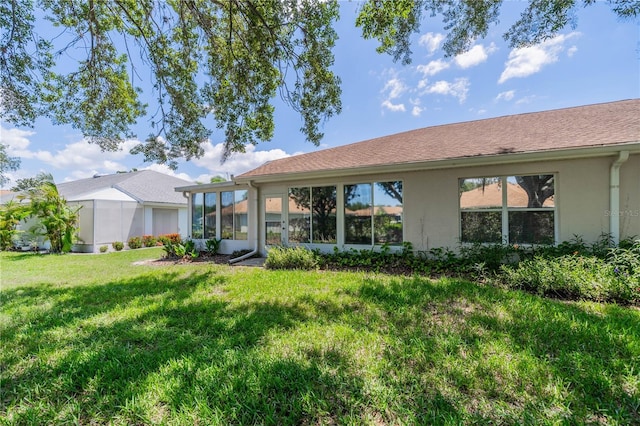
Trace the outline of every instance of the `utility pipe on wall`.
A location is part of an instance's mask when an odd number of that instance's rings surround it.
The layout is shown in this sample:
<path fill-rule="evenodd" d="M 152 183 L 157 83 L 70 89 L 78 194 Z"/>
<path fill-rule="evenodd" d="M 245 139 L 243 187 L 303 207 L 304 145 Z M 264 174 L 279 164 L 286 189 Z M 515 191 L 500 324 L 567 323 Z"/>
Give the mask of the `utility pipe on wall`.
<path fill-rule="evenodd" d="M 609 212 L 610 226 L 609 228 L 610 234 L 615 245 L 618 245 L 620 241 L 620 169 L 623 163 L 627 161 L 629 157 L 629 151 L 620 151 L 617 159 L 611 164 L 610 171 L 610 208 Z"/>

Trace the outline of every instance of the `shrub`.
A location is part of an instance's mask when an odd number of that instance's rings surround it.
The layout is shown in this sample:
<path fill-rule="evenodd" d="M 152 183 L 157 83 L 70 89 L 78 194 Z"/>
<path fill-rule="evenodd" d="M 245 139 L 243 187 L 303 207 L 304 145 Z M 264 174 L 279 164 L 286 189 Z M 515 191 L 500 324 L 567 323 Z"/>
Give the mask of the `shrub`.
<path fill-rule="evenodd" d="M 142 247 L 142 239 L 139 237 L 135 236 L 130 238 L 129 239 L 127 244 L 130 249 L 138 249 Z"/>
<path fill-rule="evenodd" d="M 167 242 L 169 242 L 173 244 L 178 244 L 182 242 L 182 239 L 179 233 L 173 233 L 171 234 L 167 234 L 161 235 L 157 238 L 163 243 L 163 245 L 167 244 Z"/>
<path fill-rule="evenodd" d="M 145 247 L 153 247 L 157 245 L 158 239 L 151 235 L 144 235 L 142 238 L 142 243 L 144 246 Z"/>
<path fill-rule="evenodd" d="M 117 241 L 112 243 L 112 247 L 117 251 L 121 251 L 124 247 L 124 243 L 119 241 Z"/>
<path fill-rule="evenodd" d="M 547 258 L 538 256 L 533 259 L 520 262 L 517 266 L 502 266 L 502 276 L 498 279 L 510 288 L 526 290 L 544 296 L 551 296 L 563 298 L 591 300 L 605 302 L 640 303 L 640 272 L 636 270 L 626 269 L 619 264 L 593 256 L 565 255 L 557 258 Z M 617 253 L 620 258 L 624 255 Z M 617 249 L 621 251 L 626 249 Z"/>
<path fill-rule="evenodd" d="M 315 254 L 311 251 L 303 247 L 298 246 L 296 247 L 274 247 L 269 250 L 265 263 L 265 267 L 269 269 L 291 269 L 310 270 L 318 268 L 318 261 Z"/>
<path fill-rule="evenodd" d="M 213 238 L 215 239 L 208 239 L 205 244 L 206 244 L 206 250 L 209 255 L 215 255 L 218 253 L 221 243 L 222 239 L 217 239 Z"/>
<path fill-rule="evenodd" d="M 101 245 L 99 249 L 100 253 L 104 253 L 108 251 L 108 246 L 106 245 Z"/>

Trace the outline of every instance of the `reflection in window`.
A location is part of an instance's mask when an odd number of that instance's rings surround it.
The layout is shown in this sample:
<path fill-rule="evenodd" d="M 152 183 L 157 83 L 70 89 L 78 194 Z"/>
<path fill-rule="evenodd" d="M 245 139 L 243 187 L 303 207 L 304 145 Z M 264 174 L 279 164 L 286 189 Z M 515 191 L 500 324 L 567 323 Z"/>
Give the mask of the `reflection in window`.
<path fill-rule="evenodd" d="M 293 243 L 302 243 L 306 242 L 317 243 L 336 243 L 336 215 L 337 191 L 335 186 L 324 186 L 322 187 L 301 187 L 289 189 L 289 235 L 288 242 Z"/>
<path fill-rule="evenodd" d="M 518 176 L 490 177 L 470 179 L 459 179 L 462 242 L 521 243 L 549 244 L 555 241 L 555 194 L 554 175 L 526 175 Z"/>
<path fill-rule="evenodd" d="M 234 193 L 234 234 L 233 239 L 238 240 L 248 240 L 248 190 L 236 190 Z"/>
<path fill-rule="evenodd" d="M 204 193 L 204 238 L 209 239 L 216 238 L 216 203 L 217 193 L 214 192 L 210 193 Z"/>
<path fill-rule="evenodd" d="M 353 244 L 371 245 L 378 244 L 401 244 L 403 240 L 403 210 L 402 181 L 397 181 L 387 182 L 365 183 L 344 186 L 345 205 L 344 209 L 345 221 L 345 244 Z"/>
<path fill-rule="evenodd" d="M 226 191 L 221 193 L 221 209 L 220 213 L 221 219 L 221 235 L 220 233 L 222 239 L 233 239 L 233 212 L 234 196 L 234 192 Z"/>
<path fill-rule="evenodd" d="M 196 239 L 202 238 L 203 234 L 203 193 L 193 193 L 191 197 L 192 207 L 191 212 L 192 210 L 192 229 L 191 236 Z"/>
<path fill-rule="evenodd" d="M 311 242 L 311 212 L 310 208 L 311 188 L 307 187 L 301 188 L 289 188 L 288 225 L 288 239 L 290 243 L 307 243 Z"/>
<path fill-rule="evenodd" d="M 372 237 L 372 185 L 368 184 L 344 185 L 345 199 L 345 244 L 364 244 L 371 245 Z"/>

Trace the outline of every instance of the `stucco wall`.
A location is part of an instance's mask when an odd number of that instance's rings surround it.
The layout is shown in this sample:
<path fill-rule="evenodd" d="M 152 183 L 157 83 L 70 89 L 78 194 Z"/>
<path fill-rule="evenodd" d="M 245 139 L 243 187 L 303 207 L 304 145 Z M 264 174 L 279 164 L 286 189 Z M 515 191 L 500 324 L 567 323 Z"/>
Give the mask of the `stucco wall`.
<path fill-rule="evenodd" d="M 264 184 L 260 186 L 260 206 L 263 196 L 281 194 L 286 197 L 288 187 L 356 183 L 378 181 L 402 180 L 404 196 L 404 240 L 412 243 L 415 249 L 426 250 L 436 247 L 454 247 L 458 245 L 460 234 L 458 199 L 458 179 L 463 178 L 533 174 L 556 174 L 555 192 L 557 232 L 558 242 L 571 239 L 577 234 L 588 241 L 595 241 L 601 234 L 609 232 L 610 200 L 610 166 L 615 157 L 593 158 L 490 166 L 458 168 L 372 175 L 334 179 L 300 181 L 275 184 Z M 621 169 L 620 197 L 621 201 L 621 231 L 623 236 L 640 235 L 640 155 L 632 155 Z M 341 215 L 338 211 L 338 241 L 342 241 Z M 264 220 L 262 214 L 259 221 L 262 228 Z M 264 239 L 260 230 L 261 248 Z"/>

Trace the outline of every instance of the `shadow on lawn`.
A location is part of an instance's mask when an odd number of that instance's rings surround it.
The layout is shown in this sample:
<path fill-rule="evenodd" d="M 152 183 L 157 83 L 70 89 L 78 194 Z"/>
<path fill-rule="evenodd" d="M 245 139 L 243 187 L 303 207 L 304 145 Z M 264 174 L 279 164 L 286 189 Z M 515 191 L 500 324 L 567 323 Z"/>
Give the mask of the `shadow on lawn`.
<path fill-rule="evenodd" d="M 481 286 L 465 281 L 449 280 L 432 285 L 420 278 L 393 279 L 390 284 L 371 280 L 359 288 L 357 296 L 380 306 L 393 326 L 397 345 L 388 355 L 391 362 L 417 345 L 425 349 L 422 360 L 400 361 L 399 369 L 408 369 L 406 386 L 430 369 L 437 368 L 442 359 L 452 354 L 458 357 L 459 365 L 476 356 L 477 366 L 467 369 L 451 366 L 447 379 L 472 394 L 479 382 L 486 381 L 481 390 L 490 401 L 510 401 L 524 409 L 520 418 L 512 418 L 508 423 L 536 422 L 550 420 L 586 423 L 603 421 L 605 414 L 623 424 L 640 424 L 640 325 L 640 312 L 615 305 L 604 306 L 604 313 L 598 313 L 576 304 L 550 300 L 522 293 Z M 493 363 L 487 359 L 497 355 L 496 342 L 508 342 L 510 352 L 502 355 L 513 357 L 516 372 L 529 370 L 541 383 L 522 383 L 498 362 Z M 561 398 L 535 390 L 536 386 L 551 386 L 555 383 L 562 383 L 566 392 Z M 495 418 L 471 412 L 472 422 L 504 422 L 505 418 Z M 559 418 L 545 418 L 544 409 L 552 413 L 558 409 Z M 460 408 L 460 401 L 449 400 L 455 406 Z"/>
<path fill-rule="evenodd" d="M 499 377 L 500 369 L 482 361 L 491 356 L 485 346 L 507 339 L 516 362 L 526 360 L 539 363 L 541 387 L 559 380 L 567 384 L 566 402 L 577 410 L 569 413 L 569 422 L 586 423 L 601 410 L 617 409 L 620 420 L 638 421 L 637 406 L 622 389 L 620 374 L 626 360 L 637 359 L 638 342 L 637 313 L 623 309 L 612 309 L 601 316 L 572 305 L 458 281 L 433 282 L 418 278 L 366 279 L 352 290 L 338 290 L 336 299 L 318 298 L 310 292 L 287 304 L 272 301 L 232 302 L 223 297 L 226 278 L 213 270 L 188 274 L 166 272 L 94 286 L 66 288 L 35 286 L 2 292 L 2 310 L 18 313 L 3 326 L 1 341 L 7 350 L 1 355 L 3 376 L 0 388 L 0 413 L 15 424 L 86 423 L 186 423 L 240 424 L 415 423 L 420 424 L 541 422 L 563 418 L 526 413 L 556 404 L 554 399 L 517 378 Z M 297 358 L 263 350 L 265 336 L 286 333 L 305 325 L 336 324 L 359 333 L 372 333 L 385 342 L 383 371 L 379 371 L 373 381 L 354 369 L 354 351 L 347 350 L 348 342 L 329 342 L 326 350 L 301 350 Z M 507 414 L 480 405 L 494 402 L 514 405 Z M 443 366 L 444 360 L 453 356 L 462 367 Z"/>

